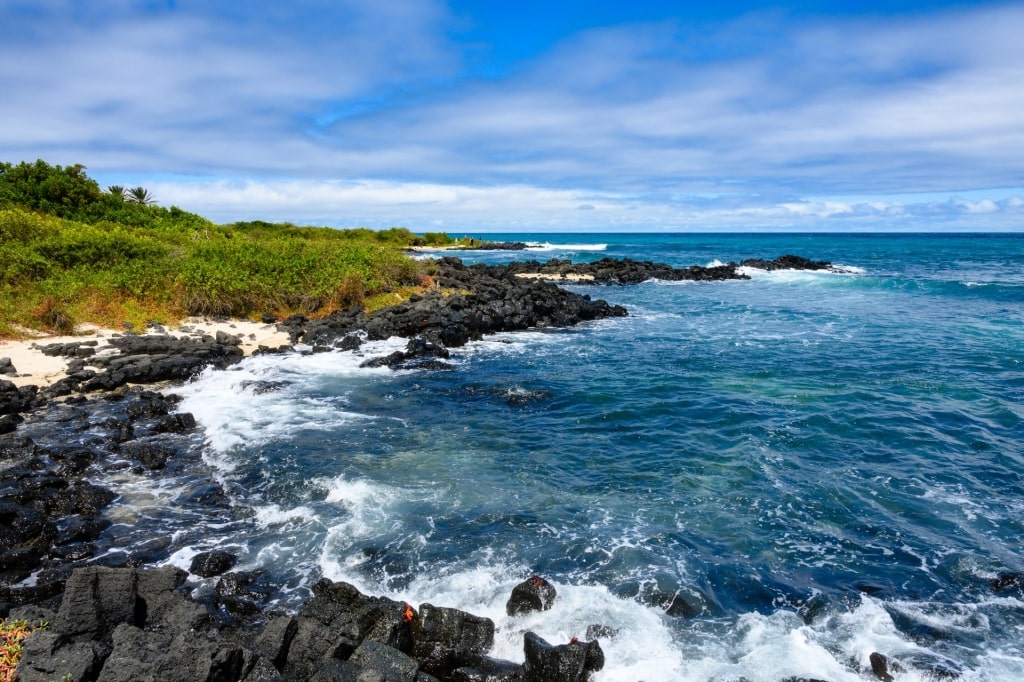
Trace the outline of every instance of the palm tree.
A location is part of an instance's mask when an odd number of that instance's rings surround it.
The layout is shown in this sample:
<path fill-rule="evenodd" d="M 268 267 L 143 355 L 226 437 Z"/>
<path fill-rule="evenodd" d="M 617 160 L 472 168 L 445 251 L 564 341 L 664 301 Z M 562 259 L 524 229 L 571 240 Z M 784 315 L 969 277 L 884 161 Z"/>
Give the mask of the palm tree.
<path fill-rule="evenodd" d="M 140 186 L 128 190 L 128 199 L 133 202 L 145 205 L 156 204 L 156 200 L 148 190 Z"/>
<path fill-rule="evenodd" d="M 108 194 L 119 197 L 124 200 L 126 193 L 125 187 L 118 185 L 113 185 L 108 187 Z"/>

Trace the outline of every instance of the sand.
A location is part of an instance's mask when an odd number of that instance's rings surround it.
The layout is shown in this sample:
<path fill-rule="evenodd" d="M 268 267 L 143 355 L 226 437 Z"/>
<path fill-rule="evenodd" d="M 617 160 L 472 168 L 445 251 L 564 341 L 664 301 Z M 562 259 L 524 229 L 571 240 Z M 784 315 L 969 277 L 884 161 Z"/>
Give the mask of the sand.
<path fill-rule="evenodd" d="M 573 273 L 559 274 L 531 273 L 517 273 L 516 276 L 525 279 L 540 279 L 555 282 L 565 281 L 574 282 L 589 282 L 595 279 L 593 275 L 587 274 L 577 274 Z"/>
<path fill-rule="evenodd" d="M 98 341 L 97 352 L 101 351 L 106 344 L 104 340 L 124 332 L 90 325 L 82 325 L 76 330 L 77 334 L 70 336 L 39 336 L 24 341 L 0 340 L 0 358 L 10 358 L 17 375 L 0 375 L 0 379 L 12 381 L 17 386 L 32 385 L 47 386 L 59 380 L 65 376 L 68 359 L 63 357 L 48 357 L 39 350 L 44 346 L 54 343 L 80 342 L 94 339 Z M 165 328 L 164 331 L 149 329 L 144 334 L 167 334 L 178 337 L 194 335 L 215 335 L 219 331 L 240 337 L 242 353 L 248 356 L 261 345 L 277 347 L 290 343 L 288 333 L 278 331 L 275 324 L 265 324 L 244 320 L 233 320 L 217 322 L 201 318 L 188 318 L 179 328 Z"/>

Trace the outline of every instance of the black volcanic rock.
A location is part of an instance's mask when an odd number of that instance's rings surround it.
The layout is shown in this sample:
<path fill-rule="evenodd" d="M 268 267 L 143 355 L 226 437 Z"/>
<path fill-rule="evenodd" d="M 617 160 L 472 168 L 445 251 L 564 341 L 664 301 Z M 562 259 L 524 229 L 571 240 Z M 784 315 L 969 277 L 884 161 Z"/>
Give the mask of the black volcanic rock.
<path fill-rule="evenodd" d="M 513 590 L 509 599 L 506 604 L 506 613 L 511 616 L 534 611 L 541 611 L 550 609 L 557 595 L 555 588 L 550 582 L 538 576 L 533 576 L 517 585 Z"/>
<path fill-rule="evenodd" d="M 527 632 L 524 638 L 524 647 L 526 658 L 523 668 L 523 679 L 527 682 L 585 682 L 593 673 L 602 669 L 605 662 L 603 651 L 597 641 L 585 642 L 573 641 L 568 644 L 553 646 L 532 632 Z"/>
<path fill-rule="evenodd" d="M 397 336 L 408 338 L 421 337 L 426 341 L 450 348 L 460 346 L 488 334 L 532 328 L 568 327 L 586 321 L 628 315 L 624 308 L 562 289 L 550 283 L 517 278 L 507 266 L 464 265 L 459 259 L 449 257 L 438 261 L 436 278 L 441 286 L 458 292 L 450 295 L 433 292 L 367 315 L 359 308 L 336 312 L 321 320 L 309 320 L 302 316 L 293 316 L 279 324 L 279 328 L 288 332 L 295 343 L 299 341 L 311 345 L 338 345 L 355 332 L 364 331 L 368 339 L 377 340 Z M 397 357 L 387 365 L 402 363 L 403 359 Z"/>
<path fill-rule="evenodd" d="M 829 270 L 832 266 L 831 262 L 821 261 L 815 261 L 798 256 L 790 255 L 784 255 L 771 261 L 767 261 L 763 259 L 748 259 L 741 262 L 740 266 L 752 267 L 768 271 L 783 270 Z"/>
<path fill-rule="evenodd" d="M 206 552 L 195 555 L 190 565 L 189 572 L 204 578 L 207 578 L 223 574 L 232 568 L 237 561 L 237 557 L 231 553 L 225 552 L 214 551 L 212 552 Z"/>
<path fill-rule="evenodd" d="M 12 382 L 0 379 L 0 415 L 15 414 L 28 410 L 35 404 L 38 390 L 35 386 L 18 387 Z"/>
<path fill-rule="evenodd" d="M 461 251 L 492 250 L 506 250 L 519 251 L 527 249 L 529 246 L 526 242 L 482 242 L 468 246 L 461 246 L 455 249 Z"/>
<path fill-rule="evenodd" d="M 568 276 L 582 278 L 573 284 L 596 284 L 617 285 L 638 284 L 649 280 L 676 281 L 718 281 L 750 278 L 737 272 L 735 263 L 707 267 L 695 265 L 683 268 L 676 268 L 666 264 L 647 261 L 638 261 L 626 258 L 620 259 L 605 258 L 591 263 L 573 263 L 567 260 L 553 259 L 544 263 L 533 261 L 509 263 L 509 272 L 515 275 L 539 274 L 555 280 Z"/>
<path fill-rule="evenodd" d="M 458 610 L 423 604 L 420 609 L 420 625 L 413 652 L 424 670 L 433 675 L 445 678 L 458 668 L 474 665 L 493 644 L 495 629 L 493 621 Z"/>

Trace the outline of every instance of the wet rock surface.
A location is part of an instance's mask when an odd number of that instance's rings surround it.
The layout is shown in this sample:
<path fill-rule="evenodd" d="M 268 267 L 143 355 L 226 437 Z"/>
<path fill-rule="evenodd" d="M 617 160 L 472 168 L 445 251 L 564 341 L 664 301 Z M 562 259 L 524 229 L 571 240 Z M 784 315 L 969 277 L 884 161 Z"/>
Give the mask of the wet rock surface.
<path fill-rule="evenodd" d="M 92 472 L 123 469 L 144 477 L 189 468 L 181 444 L 197 426 L 191 414 L 176 412 L 179 398 L 125 385 L 184 380 L 208 366 L 226 368 L 243 357 L 236 336 L 183 338 L 128 335 L 112 338 L 105 348 L 93 340 L 45 346 L 43 353 L 68 359 L 68 377 L 43 390 L 0 381 L 0 617 L 30 617 L 51 622 L 51 628 L 27 639 L 18 679 L 147 680 L 489 680 L 585 680 L 604 663 L 597 641 L 551 644 L 529 634 L 524 642 L 526 665 L 488 658 L 495 627 L 489 619 L 424 603 L 418 611 L 407 603 L 363 595 L 350 585 L 320 581 L 304 606 L 295 614 L 268 613 L 268 588 L 257 571 L 232 573 L 233 556 L 212 552 L 196 557 L 191 579 L 207 581 L 192 599 L 187 573 L 177 568 L 143 569 L 138 566 L 165 559 L 160 540 L 128 551 L 99 551 L 100 541 L 112 524 L 104 515 L 117 494 L 89 480 Z M 564 326 L 627 314 L 625 309 L 544 282 L 519 278 L 519 266 L 468 266 L 448 257 L 438 263 L 437 282 L 445 289 L 369 315 L 354 308 L 314 322 L 298 315 L 279 323 L 293 341 L 322 349 L 358 350 L 364 338 L 410 337 L 406 350 L 368 363 L 399 369 L 449 369 L 448 350 L 493 332 Z M 556 593 L 548 581 L 535 575 L 516 588 L 507 605 L 510 616 L 549 609 Z M 621 262 L 608 275 L 598 263 L 589 265 L 608 283 L 643 282 L 661 269 Z M 193 483 L 180 499 L 207 506 L 230 507 L 218 483 Z M 254 384 L 244 390 L 272 392 L 283 386 Z M 607 636 L 611 630 L 595 624 L 587 637 Z M 1020 585 L 1012 576 L 994 589 Z M 290 352 L 291 346 L 263 352 Z"/>
<path fill-rule="evenodd" d="M 448 293 L 431 292 L 424 296 L 412 296 L 407 302 L 386 308 L 369 315 L 359 308 L 340 311 L 320 320 L 311 320 L 301 315 L 293 316 L 280 323 L 279 328 L 288 331 L 293 343 L 338 347 L 344 343 L 351 343 L 352 334 L 363 331 L 371 341 L 397 336 L 407 338 L 421 337 L 424 341 L 448 348 L 460 346 L 489 334 L 533 328 L 569 327 L 587 321 L 628 315 L 625 308 L 562 289 L 548 282 L 524 280 L 515 276 L 513 269 L 505 266 L 464 265 L 459 259 L 449 257 L 438 261 L 436 280 Z M 395 358 L 394 365 L 403 361 Z"/>
<path fill-rule="evenodd" d="M 77 396 L 64 401 L 52 398 L 31 413 L 24 427 L 0 437 L 0 611 L 23 604 L 44 602 L 59 594 L 72 570 L 97 558 L 97 541 L 112 524 L 104 513 L 117 496 L 115 492 L 91 481 L 102 470 L 121 467 L 149 474 L 176 466 L 183 450 L 175 441 L 178 435 L 165 433 L 163 421 L 174 416 L 178 422 L 195 422 L 188 414 L 168 414 L 177 407 L 178 398 L 136 388 L 88 397 Z M 32 585 L 22 584 L 31 575 L 35 576 Z"/>
<path fill-rule="evenodd" d="M 616 285 L 636 284 L 650 280 L 675 281 L 718 281 L 750 279 L 739 269 L 743 267 L 750 267 L 770 271 L 786 269 L 813 270 L 832 270 L 832 263 L 816 261 L 793 255 L 785 255 L 773 260 L 753 259 L 719 265 L 707 266 L 692 265 L 688 267 L 678 268 L 662 263 L 606 258 L 590 263 L 574 263 L 568 260 L 553 259 L 543 263 L 536 261 L 515 262 L 508 265 L 509 271 L 518 276 L 538 274 L 555 281 L 571 279 L 574 284 L 593 284 Z"/>
<path fill-rule="evenodd" d="M 280 680 L 307 682 L 322 680 L 376 680 L 412 682 L 463 680 L 537 682 L 583 682 L 604 666 L 604 654 L 597 641 L 550 644 L 529 631 L 524 637 L 524 665 L 486 657 L 495 635 L 491 620 L 453 609 L 424 604 L 418 611 L 405 602 L 365 595 L 349 584 L 322 580 L 313 587 L 313 595 L 296 614 L 265 614 L 258 608 L 249 614 L 224 616 L 214 601 L 195 598 L 183 571 L 169 566 L 146 569 L 91 566 L 76 569 L 68 579 L 59 604 L 50 609 L 32 607 L 13 610 L 11 616 L 50 623 L 27 639 L 18 669 L 19 680 L 45 680 L 70 674 L 72 680 L 191 682 L 195 681 Z"/>

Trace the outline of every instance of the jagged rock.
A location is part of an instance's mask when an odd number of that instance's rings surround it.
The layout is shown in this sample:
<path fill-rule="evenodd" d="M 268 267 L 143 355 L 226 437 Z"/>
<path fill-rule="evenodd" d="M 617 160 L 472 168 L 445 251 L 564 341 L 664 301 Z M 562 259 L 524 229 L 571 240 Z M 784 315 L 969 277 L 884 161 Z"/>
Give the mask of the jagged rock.
<path fill-rule="evenodd" d="M 10 436 L 0 440 L 0 460 L 11 460 L 15 459 L 20 460 L 28 459 L 37 453 L 37 446 L 30 438 L 14 436 Z"/>
<path fill-rule="evenodd" d="M 15 375 L 18 373 L 16 368 L 14 366 L 12 360 L 8 357 L 0 357 L 0 375 Z"/>
<path fill-rule="evenodd" d="M 107 506 L 117 497 L 114 493 L 106 489 L 83 480 L 78 480 L 65 488 L 55 493 L 46 503 L 47 510 L 53 515 L 68 516 L 75 514 L 83 514 L 94 515 Z"/>
<path fill-rule="evenodd" d="M 890 672 L 890 662 L 887 657 L 877 652 L 872 652 L 869 657 L 869 660 L 873 674 L 879 679 L 885 682 L 892 682 L 893 678 Z M 899 666 L 893 666 L 893 671 L 900 672 Z"/>
<path fill-rule="evenodd" d="M 197 425 L 195 418 L 191 413 L 177 413 L 168 415 L 156 423 L 153 428 L 154 432 L 159 433 L 186 433 L 195 429 Z"/>
<path fill-rule="evenodd" d="M 104 530 L 110 527 L 111 522 L 104 518 L 93 515 L 74 515 L 61 520 L 58 533 L 54 541 L 54 545 L 65 545 L 71 543 L 93 541 L 100 537 Z"/>
<path fill-rule="evenodd" d="M 375 641 L 364 641 L 352 654 L 348 661 L 362 668 L 360 679 L 365 674 L 369 673 L 369 679 L 379 679 L 383 682 L 416 682 L 419 669 L 417 661 L 394 648 Z"/>
<path fill-rule="evenodd" d="M 80 639 L 105 641 L 120 624 L 134 625 L 136 621 L 137 595 L 137 579 L 134 571 L 108 568 L 98 565 L 75 569 L 66 585 L 63 600 L 54 623 L 54 631 Z"/>
<path fill-rule="evenodd" d="M 229 334 L 223 331 L 218 330 L 215 335 L 215 339 L 216 343 L 226 346 L 237 346 L 241 345 L 241 339 L 236 335 Z"/>
<path fill-rule="evenodd" d="M 371 597 L 363 595 L 354 587 L 346 583 L 336 583 L 323 579 L 313 586 L 313 597 L 302 607 L 296 620 L 296 631 L 289 647 L 287 662 L 284 671 L 286 678 L 309 676 L 315 671 L 309 667 L 326 658 L 348 659 L 363 642 L 372 641 L 392 647 L 405 653 L 411 652 L 413 644 L 413 625 L 416 615 L 409 605 L 382 597 Z"/>
<path fill-rule="evenodd" d="M 999 591 L 1011 588 L 1024 588 L 1024 573 L 1001 573 L 995 578 L 989 581 L 989 586 L 992 591 Z"/>
<path fill-rule="evenodd" d="M 13 382 L 6 380 L 0 379 L 0 415 L 16 414 L 30 409 L 34 404 L 37 398 L 38 388 L 34 386 L 17 387 Z"/>
<path fill-rule="evenodd" d="M 194 556 L 190 566 L 189 572 L 200 577 L 207 578 L 219 575 L 231 569 L 237 561 L 237 557 L 231 553 L 216 551 L 200 553 Z"/>
<path fill-rule="evenodd" d="M 163 469 L 166 465 L 167 461 L 178 454 L 177 450 L 170 446 L 158 443 L 135 441 L 121 447 L 120 452 L 123 456 L 137 461 L 148 470 L 155 471 Z"/>
<path fill-rule="evenodd" d="M 522 682 L 522 666 L 506 661 L 484 657 L 474 665 L 458 668 L 447 678 L 451 682 Z"/>
<path fill-rule="evenodd" d="M 493 621 L 451 608 L 436 607 L 430 604 L 422 604 L 419 611 L 420 622 L 413 653 L 425 671 L 431 674 L 445 677 L 457 668 L 471 666 L 478 662 L 482 654 L 493 646 L 495 627 Z"/>
<path fill-rule="evenodd" d="M 227 682 L 239 679 L 243 663 L 243 653 L 240 647 L 224 642 L 212 641 L 196 633 L 184 633 L 173 635 L 164 632 L 144 631 L 129 624 L 122 624 L 115 629 L 112 636 L 112 650 L 99 675 L 97 682 Z"/>
<path fill-rule="evenodd" d="M 556 590 L 550 582 L 538 576 L 533 576 L 516 586 L 513 590 L 509 599 L 506 604 L 506 611 L 508 615 L 513 616 L 519 614 L 550 609 L 556 597 Z"/>
<path fill-rule="evenodd" d="M 785 269 L 800 270 L 826 270 L 831 268 L 832 263 L 823 261 L 815 261 L 798 256 L 786 254 L 771 261 L 767 261 L 763 259 L 748 259 L 741 262 L 739 265 L 772 271 Z"/>
<path fill-rule="evenodd" d="M 11 433 L 17 429 L 17 427 L 25 420 L 18 414 L 8 414 L 0 416 L 0 435 Z"/>
<path fill-rule="evenodd" d="M 106 651 L 99 644 L 90 641 L 76 642 L 71 640 L 65 635 L 57 632 L 41 630 L 34 633 L 23 641 L 22 654 L 17 669 L 17 681 L 22 682 L 52 682 L 63 679 L 78 680 L 94 679 L 99 671 Z"/>
<path fill-rule="evenodd" d="M 259 658 L 255 664 L 242 680 L 242 682 L 284 682 L 284 678 L 278 670 L 269 662 L 263 658 Z"/>
<path fill-rule="evenodd" d="M 583 682 L 589 679 L 591 674 L 602 669 L 604 665 L 604 654 L 598 642 L 573 642 L 568 644 L 553 646 L 532 632 L 527 632 L 524 638 L 524 648 L 526 659 L 522 669 L 525 682 Z"/>
<path fill-rule="evenodd" d="M 545 263 L 534 261 L 511 262 L 508 267 L 512 275 L 535 274 L 545 275 L 547 279 L 559 280 L 570 275 L 576 278 L 575 284 L 593 284 L 616 285 L 638 284 L 649 280 L 678 281 L 717 281 L 750 278 L 736 271 L 736 263 L 718 266 L 704 267 L 695 265 L 684 268 L 676 268 L 666 264 L 647 261 L 636 261 L 628 258 L 620 259 L 604 258 L 591 263 L 572 263 L 567 260 L 553 259 Z"/>
<path fill-rule="evenodd" d="M 290 385 L 292 382 L 284 381 L 274 381 L 248 380 L 240 383 L 239 388 L 244 391 L 250 391 L 255 395 L 260 395 L 278 391 Z"/>
<path fill-rule="evenodd" d="M 176 404 L 175 399 L 150 391 L 141 391 L 133 395 L 133 402 L 127 406 L 126 411 L 129 417 L 136 419 L 142 417 L 160 417 L 168 415 Z M 119 394 L 110 394 L 114 396 Z"/>
<path fill-rule="evenodd" d="M 274 616 L 268 620 L 267 624 L 254 643 L 254 651 L 263 658 L 271 662 L 276 669 L 283 670 L 288 659 L 289 650 L 298 628 L 298 620 L 291 616 Z"/>
<path fill-rule="evenodd" d="M 372 340 L 399 336 L 407 338 L 422 336 L 426 341 L 447 347 L 456 347 L 491 333 L 539 327 L 565 327 L 589 320 L 627 315 L 624 308 L 564 290 L 545 282 L 527 281 L 513 277 L 505 266 L 465 266 L 456 258 L 444 258 L 437 263 L 439 281 L 442 286 L 468 292 L 447 296 L 434 292 L 376 312 L 368 316 L 360 309 L 338 311 L 321 320 L 311 321 L 302 316 L 293 316 L 280 324 L 278 328 L 288 332 L 293 342 L 301 341 L 311 345 L 332 345 L 361 330 Z"/>

